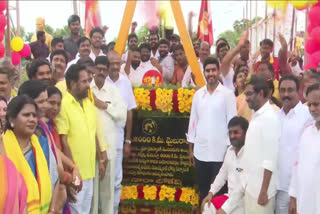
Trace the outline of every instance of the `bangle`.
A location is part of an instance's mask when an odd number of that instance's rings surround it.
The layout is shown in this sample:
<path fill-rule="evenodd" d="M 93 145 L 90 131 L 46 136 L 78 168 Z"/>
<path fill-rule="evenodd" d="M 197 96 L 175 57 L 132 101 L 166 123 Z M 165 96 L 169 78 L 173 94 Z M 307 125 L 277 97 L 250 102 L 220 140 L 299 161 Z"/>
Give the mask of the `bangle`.
<path fill-rule="evenodd" d="M 105 160 L 99 160 L 99 163 L 105 163 L 107 161 Z"/>
<path fill-rule="evenodd" d="M 125 143 L 131 144 L 132 143 L 131 140 L 127 140 L 129 139 L 125 140 Z"/>

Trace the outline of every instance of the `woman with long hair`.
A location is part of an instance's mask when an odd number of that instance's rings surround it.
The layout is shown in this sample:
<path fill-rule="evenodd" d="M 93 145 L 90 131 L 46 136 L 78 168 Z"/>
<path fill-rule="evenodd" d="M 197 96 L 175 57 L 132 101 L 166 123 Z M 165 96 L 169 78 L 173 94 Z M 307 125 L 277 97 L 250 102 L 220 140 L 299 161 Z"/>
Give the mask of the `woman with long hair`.
<path fill-rule="evenodd" d="M 48 213 L 52 196 L 52 190 L 50 177 L 47 162 L 37 137 L 34 133 L 37 126 L 37 106 L 33 100 L 27 96 L 24 95 L 13 98 L 9 104 L 6 117 L 7 121 L 6 126 L 6 130 L 3 136 L 3 144 L 7 156 L 13 163 L 24 179 L 28 190 L 27 201 L 27 209 L 28 213 Z"/>

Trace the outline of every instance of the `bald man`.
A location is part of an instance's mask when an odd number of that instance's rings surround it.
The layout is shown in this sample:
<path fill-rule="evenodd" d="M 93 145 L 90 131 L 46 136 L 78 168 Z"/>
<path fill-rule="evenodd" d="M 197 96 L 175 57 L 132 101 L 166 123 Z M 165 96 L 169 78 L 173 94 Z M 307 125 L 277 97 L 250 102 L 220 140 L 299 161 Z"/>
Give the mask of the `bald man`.
<path fill-rule="evenodd" d="M 121 191 L 122 172 L 122 168 L 123 152 L 126 158 L 130 157 L 131 143 L 131 136 L 133 120 L 133 109 L 136 108 L 136 104 L 132 88 L 131 83 L 127 77 L 120 73 L 121 58 L 118 53 L 114 51 L 110 51 L 108 54 L 109 65 L 108 70 L 109 74 L 106 81 L 117 87 L 126 105 L 127 109 L 127 120 L 125 124 L 117 124 L 116 130 L 117 140 L 115 171 L 114 208 L 114 214 L 118 214 L 118 209 L 120 201 Z"/>
<path fill-rule="evenodd" d="M 199 62 L 202 72 L 203 70 L 203 64 L 206 58 L 209 57 L 210 53 L 210 46 L 208 42 L 204 41 L 203 40 L 200 44 L 199 55 Z"/>
<path fill-rule="evenodd" d="M 41 17 L 37 17 L 39 18 L 36 18 L 36 32 L 40 31 L 44 31 L 45 33 L 46 42 L 45 40 L 46 45 L 49 47 L 49 52 L 53 51 L 52 50 L 51 44 L 53 37 L 53 36 L 46 32 L 45 29 L 45 19 Z M 31 42 L 37 41 L 37 37 L 36 33 L 34 33 L 31 39 Z"/>

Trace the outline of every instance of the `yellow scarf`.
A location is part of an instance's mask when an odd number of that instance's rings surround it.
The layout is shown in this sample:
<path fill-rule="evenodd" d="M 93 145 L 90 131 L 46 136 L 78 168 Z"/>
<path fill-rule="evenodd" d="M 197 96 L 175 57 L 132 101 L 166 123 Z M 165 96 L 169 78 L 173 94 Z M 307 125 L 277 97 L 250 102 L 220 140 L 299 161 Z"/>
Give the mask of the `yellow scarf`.
<path fill-rule="evenodd" d="M 22 175 L 25 181 L 28 190 L 27 203 L 27 208 L 28 214 L 47 214 L 50 206 L 52 190 L 51 189 L 51 183 L 47 163 L 43 152 L 37 137 L 38 136 L 32 135 L 31 140 L 32 147 L 34 152 L 36 162 L 37 180 L 36 180 L 28 163 L 26 160 L 13 131 L 7 130 L 3 136 L 3 141 L 6 153 L 8 158 L 13 162 L 17 169 Z"/>

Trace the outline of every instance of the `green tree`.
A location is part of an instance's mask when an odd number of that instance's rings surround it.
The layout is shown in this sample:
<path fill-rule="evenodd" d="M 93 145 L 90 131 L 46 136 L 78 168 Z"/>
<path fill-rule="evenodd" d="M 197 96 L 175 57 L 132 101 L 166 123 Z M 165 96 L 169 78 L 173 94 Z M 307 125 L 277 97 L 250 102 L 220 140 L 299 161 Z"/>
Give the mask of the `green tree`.
<path fill-rule="evenodd" d="M 230 48 L 234 48 L 237 45 L 241 35 L 243 31 L 252 26 L 256 23 L 260 21 L 263 18 L 261 17 L 256 17 L 251 20 L 245 19 L 240 20 L 236 20 L 233 24 L 233 30 L 227 30 L 222 33 L 218 35 L 218 38 L 222 38 L 220 37 L 226 38 L 229 43 L 230 47 Z"/>

